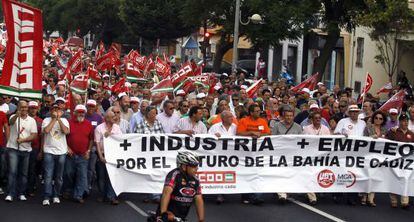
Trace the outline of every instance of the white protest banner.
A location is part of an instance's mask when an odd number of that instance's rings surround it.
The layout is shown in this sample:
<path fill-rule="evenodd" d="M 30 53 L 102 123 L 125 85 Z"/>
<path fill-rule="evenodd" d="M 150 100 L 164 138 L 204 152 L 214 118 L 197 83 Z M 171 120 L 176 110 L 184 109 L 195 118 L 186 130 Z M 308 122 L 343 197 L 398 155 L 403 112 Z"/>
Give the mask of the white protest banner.
<path fill-rule="evenodd" d="M 199 135 L 192 137 L 173 134 L 151 135 L 127 134 L 108 137 L 104 141 L 104 146 L 109 176 L 114 189 L 117 194 L 124 192 L 155 193 L 161 193 L 165 176 L 168 172 L 176 167 L 176 156 L 178 150 L 191 150 L 199 155 L 201 159 L 198 175 L 202 186 L 203 193 L 210 194 L 283 192 L 292 193 L 319 192 L 386 192 L 414 196 L 414 180 L 413 176 L 414 160 L 414 143 L 402 143 L 381 139 L 373 139 L 366 137 L 358 137 L 328 136 L 324 137 L 305 135 L 294 135 L 272 136 L 255 139 L 244 137 L 227 137 L 217 138 L 210 135 Z"/>

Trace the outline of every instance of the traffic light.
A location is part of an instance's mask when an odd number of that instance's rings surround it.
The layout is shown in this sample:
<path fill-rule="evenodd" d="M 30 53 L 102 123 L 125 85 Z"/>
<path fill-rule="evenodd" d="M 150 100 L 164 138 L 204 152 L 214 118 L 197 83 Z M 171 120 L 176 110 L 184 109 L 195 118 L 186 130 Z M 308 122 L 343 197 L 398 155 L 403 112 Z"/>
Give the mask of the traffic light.
<path fill-rule="evenodd" d="M 211 34 L 209 32 L 205 32 L 204 35 L 204 44 L 203 44 L 207 49 L 210 45 L 210 40 Z"/>

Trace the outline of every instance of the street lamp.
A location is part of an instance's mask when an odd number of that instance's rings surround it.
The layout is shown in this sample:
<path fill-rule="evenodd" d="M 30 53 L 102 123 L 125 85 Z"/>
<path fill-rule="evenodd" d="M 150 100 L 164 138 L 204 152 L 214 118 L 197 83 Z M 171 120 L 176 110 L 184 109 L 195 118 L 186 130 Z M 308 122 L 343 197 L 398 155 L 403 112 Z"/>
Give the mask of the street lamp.
<path fill-rule="evenodd" d="M 236 65 L 238 58 L 238 53 L 239 27 L 239 23 L 243 24 L 241 25 L 246 25 L 250 23 L 250 21 L 255 24 L 260 24 L 264 23 L 262 17 L 258 14 L 254 14 L 250 17 L 248 17 L 248 21 L 244 24 L 241 20 L 240 4 L 240 0 L 236 0 L 236 5 L 234 30 L 233 45 L 233 50 L 232 67 L 232 71 L 236 70 Z"/>

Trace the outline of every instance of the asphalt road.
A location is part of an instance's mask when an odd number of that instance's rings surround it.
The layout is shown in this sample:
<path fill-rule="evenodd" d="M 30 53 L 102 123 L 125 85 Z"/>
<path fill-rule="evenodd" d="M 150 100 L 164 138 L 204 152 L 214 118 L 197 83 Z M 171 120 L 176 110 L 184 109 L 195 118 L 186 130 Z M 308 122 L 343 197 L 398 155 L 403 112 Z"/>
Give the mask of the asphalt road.
<path fill-rule="evenodd" d="M 239 195 L 230 195 L 226 196 L 226 202 L 220 205 L 216 205 L 212 196 L 205 196 L 206 208 L 206 221 L 244 222 L 255 221 L 263 222 L 272 221 L 293 221 L 297 222 L 322 221 L 375 221 L 379 222 L 402 221 L 414 221 L 414 207 L 409 210 L 397 209 L 391 209 L 389 202 L 388 194 L 378 194 L 376 199 L 377 207 L 373 208 L 360 206 L 350 206 L 342 204 L 335 204 L 332 200 L 329 195 L 319 196 L 319 203 L 314 207 L 310 207 L 307 203 L 304 195 L 291 195 L 292 200 L 285 205 L 280 205 L 275 199 L 275 195 L 268 194 L 265 196 L 266 202 L 261 206 L 247 205 L 240 203 Z M 31 198 L 25 202 L 15 200 L 11 203 L 0 201 L 0 222 L 75 222 L 73 221 L 86 222 L 99 221 L 106 222 L 132 222 L 147 221 L 143 215 L 148 210 L 156 210 L 156 204 L 147 204 L 142 202 L 144 196 L 140 194 L 123 194 L 120 196 L 121 204 L 117 206 L 112 206 L 108 203 L 100 203 L 96 201 L 96 194 L 94 194 L 83 204 L 76 203 L 69 200 L 62 200 L 62 204 L 45 207 L 41 205 L 41 198 L 38 196 Z M 196 221 L 196 215 L 193 207 L 189 217 L 189 221 Z M 3 194 L 0 198 L 4 198 Z"/>

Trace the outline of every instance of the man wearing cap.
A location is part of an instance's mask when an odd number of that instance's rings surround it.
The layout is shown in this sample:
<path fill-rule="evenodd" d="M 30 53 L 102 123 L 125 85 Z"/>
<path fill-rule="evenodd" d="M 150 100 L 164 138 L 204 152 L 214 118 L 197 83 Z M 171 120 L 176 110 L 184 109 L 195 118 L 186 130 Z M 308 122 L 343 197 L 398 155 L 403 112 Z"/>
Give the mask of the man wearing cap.
<path fill-rule="evenodd" d="M 169 100 L 168 100 L 163 103 L 163 112 L 158 114 L 156 117 L 157 119 L 161 124 L 163 128 L 165 133 L 173 133 L 173 130 L 180 119 L 180 118 L 174 111 L 175 109 L 173 101 Z"/>
<path fill-rule="evenodd" d="M 398 128 L 399 125 L 398 116 L 399 111 L 397 109 L 393 108 L 392 108 L 387 112 L 389 112 L 389 116 L 385 125 L 387 132 L 389 130 Z"/>
<path fill-rule="evenodd" d="M 309 108 L 308 117 L 307 117 L 300 123 L 301 127 L 304 127 L 312 124 L 312 123 L 309 117 L 313 112 L 321 112 L 321 111 L 316 103 L 312 103 Z M 327 127 L 329 127 L 329 124 L 326 119 L 322 117 L 320 121 L 321 121 L 321 124 Z"/>
<path fill-rule="evenodd" d="M 44 184 L 44 199 L 42 203 L 45 206 L 50 205 L 50 198 L 53 198 L 53 203 L 57 204 L 61 203 L 59 198 L 63 181 L 63 173 L 66 156 L 68 149 L 67 144 L 66 135 L 70 133 L 70 128 L 68 120 L 63 117 L 63 112 L 60 108 L 59 102 L 55 102 L 53 105 L 50 113 L 50 117 L 45 118 L 42 123 L 43 141 L 44 139 L 43 150 Z M 52 185 L 52 179 L 54 182 Z"/>
<path fill-rule="evenodd" d="M 132 132 L 134 132 L 137 125 L 142 121 L 143 121 L 145 111 L 146 107 L 150 104 L 148 100 L 142 100 L 140 106 L 140 111 L 132 115 L 129 126 L 130 126 L 131 133 Z"/>
<path fill-rule="evenodd" d="M 399 116 L 398 121 L 399 119 L 399 127 L 395 130 L 391 130 L 387 132 L 386 138 L 391 140 L 408 143 L 413 143 L 414 141 L 414 132 L 408 129 L 409 120 L 409 116 L 404 113 Z M 406 209 L 410 208 L 409 207 L 409 197 L 407 196 L 401 196 L 401 201 L 400 199 L 401 207 L 401 208 Z M 398 198 L 396 194 L 390 194 L 391 203 L 391 207 L 396 208 L 398 207 Z"/>
<path fill-rule="evenodd" d="M 351 136 L 364 136 L 364 132 L 366 125 L 365 121 L 358 119 L 358 117 L 360 110 L 358 106 L 356 105 L 350 105 L 348 108 L 348 113 L 349 117 L 342 119 L 338 122 L 336 127 L 334 131 L 334 134 L 340 135 Z M 356 202 L 358 198 L 358 194 L 356 193 L 348 193 L 343 195 L 349 205 L 356 205 Z M 334 195 L 334 199 L 336 202 L 340 201 L 341 194 L 337 193 Z"/>
<path fill-rule="evenodd" d="M 137 97 L 131 97 L 130 100 L 131 110 L 132 108 L 133 114 L 140 112 L 139 111 L 139 98 Z"/>
<path fill-rule="evenodd" d="M 130 100 L 129 96 L 125 94 L 119 97 L 119 102 L 121 113 L 120 119 L 121 118 L 129 122 L 130 121 L 133 114 L 134 114 L 131 108 L 130 107 Z"/>
<path fill-rule="evenodd" d="M 38 166 L 41 166 L 40 157 L 42 156 L 41 151 L 41 140 L 42 136 L 41 133 L 36 134 L 36 138 L 32 141 L 31 146 L 32 144 L 32 150 L 30 154 L 29 164 L 28 181 L 28 192 L 29 196 L 34 196 L 37 181 L 36 181 L 40 172 L 38 172 Z M 28 104 L 29 110 L 28 112 L 29 116 L 35 119 L 37 126 L 37 131 L 41 132 L 41 128 L 43 119 L 42 119 L 38 116 L 38 112 L 39 108 L 38 102 L 34 101 L 30 101 Z"/>
<path fill-rule="evenodd" d="M 57 97 L 53 105 L 57 105 L 61 113 L 61 117 L 66 119 L 66 120 L 70 119 L 70 114 L 67 112 L 66 107 L 66 100 L 64 98 L 60 97 Z M 45 119 L 47 117 L 51 117 L 51 111 L 45 115 Z"/>
<path fill-rule="evenodd" d="M 74 110 L 74 116 L 69 121 L 69 125 L 71 132 L 66 136 L 68 147 L 68 151 L 65 163 L 65 175 L 64 192 L 70 195 L 73 191 L 73 199 L 80 203 L 84 203 L 83 194 L 88 191 L 87 174 L 89 156 L 93 143 L 93 126 L 89 121 L 85 119 L 85 114 L 87 110 L 84 105 L 77 105 Z"/>
<path fill-rule="evenodd" d="M 200 94 L 199 92 L 196 96 L 197 101 L 199 106 L 204 106 L 205 102 L 206 94 L 202 92 Z"/>
<path fill-rule="evenodd" d="M 177 96 L 183 97 L 183 99 L 186 95 L 186 92 L 184 90 L 180 89 L 181 90 L 177 90 L 176 95 Z"/>
<path fill-rule="evenodd" d="M 22 99 L 19 103 L 18 110 L 15 114 L 10 117 L 10 137 L 7 142 L 8 170 L 8 179 L 7 190 L 8 192 L 5 200 L 11 202 L 18 194 L 19 200 L 23 201 L 27 200 L 25 194 L 27 186 L 28 170 L 30 151 L 32 150 L 31 143 L 36 138 L 37 132 L 36 121 L 28 115 L 28 103 Z"/>
<path fill-rule="evenodd" d="M 104 121 L 101 115 L 97 113 L 97 103 L 94 99 L 90 99 L 88 100 L 87 101 L 87 112 L 85 117 L 91 124 L 93 128 L 93 130 Z M 96 162 L 98 157 L 96 152 L 97 152 L 95 144 L 94 143 L 89 154 L 88 173 L 87 177 L 88 181 L 88 192 L 89 194 L 92 188 L 92 184 L 96 176 Z"/>

